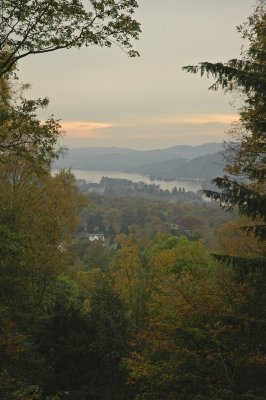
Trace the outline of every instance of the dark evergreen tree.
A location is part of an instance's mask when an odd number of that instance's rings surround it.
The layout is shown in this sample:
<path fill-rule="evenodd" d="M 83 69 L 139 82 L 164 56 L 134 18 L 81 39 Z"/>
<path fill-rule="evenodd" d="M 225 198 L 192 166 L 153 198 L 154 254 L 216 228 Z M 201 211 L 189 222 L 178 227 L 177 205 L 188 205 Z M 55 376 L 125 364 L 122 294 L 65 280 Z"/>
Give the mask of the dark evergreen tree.
<path fill-rule="evenodd" d="M 240 59 L 233 59 L 225 63 L 211 63 L 205 62 L 195 66 L 183 67 L 187 72 L 196 73 L 203 75 L 212 76 L 216 79 L 210 89 L 216 90 L 220 87 L 226 91 L 236 93 L 240 96 L 242 103 L 239 113 L 240 117 L 239 122 L 235 123 L 230 132 L 234 140 L 226 145 L 225 158 L 227 163 L 224 178 L 215 178 L 214 183 L 218 186 L 219 191 L 205 191 L 207 196 L 220 202 L 221 206 L 228 210 L 235 208 L 240 216 L 247 216 L 250 222 L 242 228 L 249 234 L 254 235 L 263 242 L 266 238 L 266 186 L 265 182 L 266 168 L 266 12 L 266 0 L 259 0 L 252 15 L 248 19 L 246 23 L 238 28 L 243 38 L 248 41 L 248 47 L 242 50 Z M 246 350 L 257 349 L 258 358 L 265 359 L 265 336 L 260 333 L 265 331 L 266 319 L 265 309 L 266 299 L 266 262 L 266 253 L 265 248 L 260 254 L 252 256 L 233 257 L 230 255 L 216 256 L 225 264 L 233 265 L 235 284 L 246 287 L 247 298 L 241 309 L 242 315 L 230 323 L 233 331 L 238 324 L 244 324 L 249 327 L 245 334 L 246 339 L 251 332 L 252 340 L 247 341 Z M 249 389 L 256 398 L 265 398 L 265 387 L 261 388 L 262 377 L 265 372 L 265 364 L 244 366 L 242 382 L 247 381 L 245 392 Z"/>
<path fill-rule="evenodd" d="M 221 205 L 228 209 L 236 205 L 240 215 L 247 215 L 253 222 L 246 229 L 253 232 L 262 239 L 266 239 L 266 189 L 265 185 L 266 163 L 266 44 L 266 5 L 265 0 L 259 0 L 258 4 L 246 23 L 238 28 L 242 35 L 243 39 L 248 41 L 249 45 L 247 49 L 242 48 L 241 59 L 231 59 L 226 63 L 215 63 L 203 62 L 196 66 L 189 66 L 183 67 L 185 71 L 215 77 L 215 82 L 209 89 L 216 90 L 220 87 L 228 92 L 240 93 L 241 100 L 245 104 L 239 109 L 240 121 L 234 125 L 231 134 L 235 140 L 227 145 L 225 155 L 227 163 L 225 170 L 227 174 L 222 178 L 216 178 L 214 181 L 220 190 L 219 192 L 211 191 L 205 192 L 208 197 L 219 200 Z"/>

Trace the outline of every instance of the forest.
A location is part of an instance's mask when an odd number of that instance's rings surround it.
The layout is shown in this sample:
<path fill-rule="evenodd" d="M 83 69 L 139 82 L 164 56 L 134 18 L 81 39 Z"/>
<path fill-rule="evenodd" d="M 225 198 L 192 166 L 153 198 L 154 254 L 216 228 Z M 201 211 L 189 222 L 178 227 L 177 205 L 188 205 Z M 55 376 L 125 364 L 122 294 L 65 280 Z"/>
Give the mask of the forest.
<path fill-rule="evenodd" d="M 92 193 L 79 186 L 70 170 L 62 170 L 53 176 L 51 172 L 52 163 L 60 157 L 60 121 L 53 116 L 42 122 L 38 117 L 38 111 L 48 106 L 48 99 L 30 99 L 26 97 L 27 87 L 19 78 L 19 60 L 25 57 L 73 47 L 92 46 L 111 47 L 115 42 L 131 57 L 139 56 L 131 41 L 138 38 L 141 31 L 139 22 L 134 19 L 134 12 L 138 5 L 135 0 L 92 0 L 90 11 L 79 1 L 18 1 L 2 0 L 0 37 L 0 399 L 8 400 L 266 400 L 266 269 L 265 123 L 266 119 L 266 7 L 264 0 L 256 2 L 252 14 L 238 30 L 248 45 L 241 53 L 240 58 L 223 63 L 205 63 L 184 67 L 185 72 L 206 75 L 214 79 L 213 90 L 221 89 L 235 94 L 243 100 L 239 109 L 239 120 L 232 128 L 230 141 L 227 146 L 224 175 L 214 180 L 216 186 L 204 192 L 210 201 L 203 201 L 182 191 L 161 196 L 147 195 L 151 188 L 146 187 L 137 195 L 116 192 Z M 98 235 L 98 240 L 89 240 L 89 234 Z"/>

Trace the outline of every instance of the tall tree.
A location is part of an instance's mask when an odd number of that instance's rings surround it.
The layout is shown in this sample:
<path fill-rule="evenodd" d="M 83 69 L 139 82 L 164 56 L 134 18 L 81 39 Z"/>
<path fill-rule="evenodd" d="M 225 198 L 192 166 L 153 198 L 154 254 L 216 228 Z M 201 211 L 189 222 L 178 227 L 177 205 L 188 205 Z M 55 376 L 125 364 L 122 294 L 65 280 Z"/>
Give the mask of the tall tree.
<path fill-rule="evenodd" d="M 232 92 L 238 94 L 242 104 L 239 110 L 240 117 L 239 122 L 235 123 L 230 131 L 233 141 L 227 144 L 225 155 L 227 163 L 225 170 L 226 174 L 223 178 L 218 178 L 214 180 L 220 191 L 207 191 L 206 194 L 213 199 L 218 200 L 223 207 L 229 209 L 235 207 L 241 217 L 248 217 L 249 220 L 243 228 L 248 234 L 253 234 L 262 240 L 266 240 L 266 188 L 265 184 L 266 168 L 266 142 L 265 138 L 266 108 L 266 5 L 265 0 L 258 0 L 253 13 L 248 19 L 247 22 L 238 28 L 248 46 L 242 49 L 241 58 L 230 60 L 226 63 L 211 63 L 205 62 L 195 66 L 184 67 L 185 71 L 214 77 L 216 82 L 209 88 L 214 91 L 221 87 L 226 92 Z M 253 391 L 258 398 L 265 398 L 265 387 L 260 386 L 261 374 L 265 373 L 265 364 L 260 361 L 265 358 L 264 347 L 264 338 L 260 335 L 261 330 L 265 330 L 265 289 L 266 285 L 265 272 L 265 243 L 253 245 L 252 252 L 244 244 L 239 235 L 232 237 L 234 226 L 231 222 L 230 231 L 230 246 L 226 240 L 225 230 L 222 243 L 226 244 L 227 256 L 218 257 L 225 261 L 230 261 L 234 266 L 234 278 L 231 282 L 237 287 L 245 287 L 245 300 L 237 312 L 229 319 L 233 336 L 236 331 L 240 326 L 243 333 L 242 339 L 247 350 L 241 355 L 243 368 L 237 372 L 236 378 L 242 375 L 242 381 L 247 379 L 249 390 Z M 243 329 L 245 324 L 249 326 L 248 330 Z M 248 242 L 250 246 L 254 238 Z"/>
<path fill-rule="evenodd" d="M 206 194 L 213 199 L 218 199 L 223 206 L 229 208 L 236 205 L 240 215 L 245 215 L 259 223 L 246 227 L 248 231 L 252 231 L 262 239 L 266 239 L 266 189 L 265 185 L 266 167 L 266 142 L 265 138 L 266 130 L 266 23 L 266 5 L 265 0 L 259 0 L 253 14 L 248 18 L 247 22 L 237 29 L 242 33 L 242 38 L 249 43 L 247 49 L 243 48 L 240 59 L 233 59 L 225 63 L 215 63 L 203 62 L 196 66 L 187 66 L 182 68 L 186 71 L 214 77 L 216 82 L 209 88 L 214 91 L 221 87 L 227 92 L 233 92 L 239 94 L 243 105 L 239 110 L 240 118 L 231 131 L 234 141 L 227 145 L 227 165 L 225 171 L 228 175 L 214 180 L 222 192 L 207 191 Z"/>
<path fill-rule="evenodd" d="M 146 275 L 141 260 L 139 248 L 135 245 L 130 237 L 123 234 L 116 236 L 116 240 L 120 248 L 117 253 L 112 262 L 112 269 L 117 291 L 120 293 L 121 297 L 126 304 L 128 309 L 128 314 L 132 323 L 133 328 L 135 328 L 142 323 L 145 312 L 145 291 Z"/>

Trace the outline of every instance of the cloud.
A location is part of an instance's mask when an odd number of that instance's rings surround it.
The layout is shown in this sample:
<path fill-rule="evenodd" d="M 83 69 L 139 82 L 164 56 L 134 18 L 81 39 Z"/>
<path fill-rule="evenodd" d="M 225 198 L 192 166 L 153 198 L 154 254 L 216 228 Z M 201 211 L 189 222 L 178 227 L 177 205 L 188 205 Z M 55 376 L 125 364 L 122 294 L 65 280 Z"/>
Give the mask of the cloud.
<path fill-rule="evenodd" d="M 179 144 L 187 144 L 196 145 L 213 141 L 222 141 L 226 139 L 229 124 L 238 119 L 238 115 L 232 114 L 174 114 L 164 115 L 153 114 L 139 115 L 133 115 L 123 116 L 109 122 L 93 121 L 63 121 L 62 127 L 66 132 L 62 142 L 67 146 L 72 147 L 101 146 L 111 146 L 128 147 L 141 149 L 154 148 L 163 148 L 173 146 Z"/>
<path fill-rule="evenodd" d="M 65 136 L 69 138 L 74 138 L 78 139 L 79 138 L 83 139 L 88 138 L 92 138 L 98 136 L 99 132 L 99 131 L 107 129 L 115 126 L 114 124 L 105 122 L 91 121 L 61 121 L 61 127 L 64 132 L 65 132 Z"/>
<path fill-rule="evenodd" d="M 239 116 L 236 114 L 198 114 L 194 115 L 170 115 L 158 117 L 158 121 L 159 123 L 163 123 L 168 125 L 185 124 L 198 124 L 196 125 L 205 124 L 215 123 L 220 124 L 230 124 L 235 121 L 239 119 Z"/>

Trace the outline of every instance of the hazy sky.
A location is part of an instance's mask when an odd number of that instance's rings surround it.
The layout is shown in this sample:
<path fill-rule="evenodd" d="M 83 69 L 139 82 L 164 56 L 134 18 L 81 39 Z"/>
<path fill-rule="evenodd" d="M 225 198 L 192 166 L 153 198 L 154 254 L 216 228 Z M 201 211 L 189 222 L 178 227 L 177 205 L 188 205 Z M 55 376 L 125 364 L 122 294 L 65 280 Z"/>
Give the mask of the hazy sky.
<path fill-rule="evenodd" d="M 211 81 L 181 71 L 182 66 L 196 64 L 201 61 L 222 62 L 239 56 L 242 40 L 236 29 L 251 13 L 255 0 L 140 0 L 136 16 L 142 26 L 142 33 L 135 47 L 141 54 L 140 58 L 130 59 L 117 48 L 108 49 L 93 47 L 80 50 L 67 50 L 25 59 L 19 64 L 21 80 L 32 83 L 32 88 L 27 97 L 50 97 L 50 108 L 39 116 L 43 119 L 52 113 L 62 120 L 62 126 L 65 132 L 63 143 L 70 147 L 99 146 L 116 146 L 140 149 L 163 148 L 181 144 L 198 144 L 225 139 L 229 123 L 237 118 L 237 113 L 230 103 L 233 98 L 220 92 L 207 91 Z"/>

